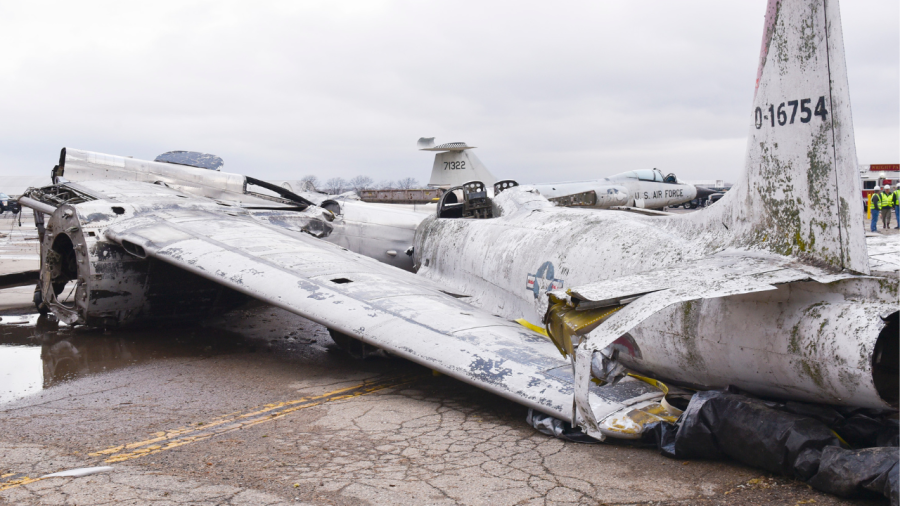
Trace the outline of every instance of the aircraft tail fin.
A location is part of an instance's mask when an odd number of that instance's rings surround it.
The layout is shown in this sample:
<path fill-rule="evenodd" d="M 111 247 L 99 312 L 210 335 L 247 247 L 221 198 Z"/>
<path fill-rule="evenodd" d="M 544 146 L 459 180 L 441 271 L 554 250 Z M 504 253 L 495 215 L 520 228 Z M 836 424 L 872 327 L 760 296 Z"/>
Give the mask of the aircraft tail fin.
<path fill-rule="evenodd" d="M 486 187 L 492 187 L 496 179 L 478 158 L 470 150 L 476 147 L 469 146 L 464 142 L 454 142 L 435 145 L 433 138 L 420 138 L 416 144 L 420 151 L 431 151 L 436 152 L 431 177 L 428 184 L 429 187 L 447 188 L 461 185 L 470 181 L 482 181 Z"/>
<path fill-rule="evenodd" d="M 838 0 L 768 0 L 753 108 L 749 117 L 750 127 L 744 177 L 706 217 L 712 223 L 720 223 L 729 228 L 732 246 L 759 248 L 861 273 L 870 272 L 863 225 L 862 199 L 850 105 L 848 83 Z"/>

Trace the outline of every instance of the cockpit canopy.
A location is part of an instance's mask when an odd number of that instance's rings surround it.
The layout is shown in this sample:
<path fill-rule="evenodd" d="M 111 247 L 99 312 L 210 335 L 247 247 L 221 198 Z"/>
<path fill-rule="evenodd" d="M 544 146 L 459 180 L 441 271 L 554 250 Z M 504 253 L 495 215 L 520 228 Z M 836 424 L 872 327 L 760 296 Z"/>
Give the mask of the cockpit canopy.
<path fill-rule="evenodd" d="M 493 203 L 484 184 L 480 181 L 469 181 L 460 186 L 450 188 L 444 192 L 437 206 L 437 218 L 464 218 L 485 219 L 494 217 Z M 500 180 L 493 185 L 493 196 L 498 195 L 502 192 L 519 185 L 515 180 Z"/>
<path fill-rule="evenodd" d="M 663 176 L 662 172 L 657 169 L 641 169 L 622 173 L 612 177 L 613 178 L 620 178 L 637 179 L 641 181 L 657 182 L 662 183 L 677 183 L 677 177 L 671 173 L 666 176 Z"/>

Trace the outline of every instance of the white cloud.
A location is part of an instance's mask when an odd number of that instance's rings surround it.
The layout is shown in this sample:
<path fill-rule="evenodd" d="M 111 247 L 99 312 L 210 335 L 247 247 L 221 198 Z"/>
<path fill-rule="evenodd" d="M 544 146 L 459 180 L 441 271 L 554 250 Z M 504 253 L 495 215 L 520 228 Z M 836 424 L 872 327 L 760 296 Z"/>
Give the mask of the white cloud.
<path fill-rule="evenodd" d="M 436 136 L 439 142 L 461 140 L 480 147 L 477 155 L 498 175 L 528 181 L 589 178 L 635 168 L 657 167 L 685 178 L 734 178 L 743 167 L 747 114 L 751 103 L 765 2 L 663 1 L 634 2 L 412 2 L 406 1 L 306 2 L 0 3 L 0 48 L 0 174 L 46 174 L 63 146 L 148 158 L 172 149 L 204 150 L 224 157 L 227 170 L 272 178 L 368 174 L 379 180 L 412 176 L 427 181 L 432 157 L 413 149 L 418 136 Z M 888 0 L 855 0 L 841 5 L 860 163 L 896 162 L 900 157 L 898 4 Z"/>

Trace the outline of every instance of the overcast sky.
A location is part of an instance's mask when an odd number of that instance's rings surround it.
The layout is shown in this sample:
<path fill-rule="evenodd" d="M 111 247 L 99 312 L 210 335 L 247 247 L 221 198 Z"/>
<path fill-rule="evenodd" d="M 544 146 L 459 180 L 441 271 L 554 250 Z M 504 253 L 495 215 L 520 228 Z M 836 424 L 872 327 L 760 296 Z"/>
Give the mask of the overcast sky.
<path fill-rule="evenodd" d="M 224 170 L 271 179 L 368 175 L 377 181 L 412 176 L 426 183 L 434 155 L 414 149 L 419 136 L 435 136 L 437 142 L 461 141 L 480 147 L 475 152 L 496 176 L 527 182 L 590 179 L 632 169 L 657 167 L 685 179 L 735 178 L 742 170 L 766 0 L 486 2 L 482 1 L 423 2 L 386 1 L 180 2 L 0 2 L 0 175 L 41 175 L 50 172 L 63 146 L 148 159 L 173 149 L 215 153 L 225 160 Z M 859 163 L 900 163 L 900 14 L 897 0 L 845 0 L 841 6 Z"/>

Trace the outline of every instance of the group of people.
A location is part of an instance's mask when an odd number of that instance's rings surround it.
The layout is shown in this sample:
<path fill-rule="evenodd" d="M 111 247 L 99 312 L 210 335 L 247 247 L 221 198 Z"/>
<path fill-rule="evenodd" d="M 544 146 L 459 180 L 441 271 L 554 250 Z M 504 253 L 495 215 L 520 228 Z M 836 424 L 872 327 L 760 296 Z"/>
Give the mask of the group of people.
<path fill-rule="evenodd" d="M 882 220 L 883 229 L 889 229 L 891 222 L 891 209 L 896 218 L 897 224 L 896 228 L 900 228 L 900 185 L 893 192 L 890 183 L 881 188 L 876 186 L 870 200 L 871 222 L 870 228 L 871 232 L 876 232 L 877 221 L 880 213 Z"/>

